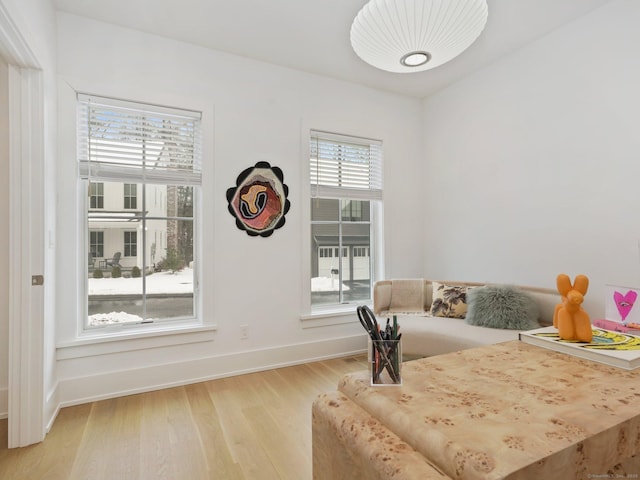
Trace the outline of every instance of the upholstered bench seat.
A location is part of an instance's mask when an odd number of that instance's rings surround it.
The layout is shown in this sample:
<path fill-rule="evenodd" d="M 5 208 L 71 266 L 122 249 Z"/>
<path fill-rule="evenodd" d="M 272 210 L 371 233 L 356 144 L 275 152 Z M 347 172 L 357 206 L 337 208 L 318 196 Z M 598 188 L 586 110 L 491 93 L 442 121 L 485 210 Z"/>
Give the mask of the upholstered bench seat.
<path fill-rule="evenodd" d="M 434 285 L 444 285 L 469 289 L 492 285 L 474 282 L 436 281 L 425 279 L 394 279 L 378 281 L 374 285 L 373 302 L 374 312 L 381 323 L 395 315 L 398 319 L 402 333 L 403 353 L 412 356 L 432 356 L 480 346 L 509 341 L 518 339 L 518 329 L 491 328 L 468 324 L 465 318 L 454 318 L 432 315 L 432 305 L 434 301 Z M 555 307 L 561 300 L 556 290 L 533 287 L 523 287 L 517 286 L 516 289 L 523 292 L 535 302 L 539 313 L 538 324 L 532 327 L 551 325 Z"/>

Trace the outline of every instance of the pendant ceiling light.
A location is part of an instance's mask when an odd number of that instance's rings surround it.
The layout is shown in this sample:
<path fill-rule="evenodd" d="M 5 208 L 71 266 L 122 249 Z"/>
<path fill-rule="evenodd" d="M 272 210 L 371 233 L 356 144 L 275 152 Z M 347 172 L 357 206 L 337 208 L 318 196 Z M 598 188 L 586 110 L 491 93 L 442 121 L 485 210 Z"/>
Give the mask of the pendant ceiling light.
<path fill-rule="evenodd" d="M 463 52 L 476 40 L 483 30 L 487 21 L 488 11 L 486 0 L 371 0 L 360 10 L 351 27 L 351 42 L 354 50 L 361 59 L 375 67 L 389 72 L 417 72 L 437 67 L 449 61 Z"/>

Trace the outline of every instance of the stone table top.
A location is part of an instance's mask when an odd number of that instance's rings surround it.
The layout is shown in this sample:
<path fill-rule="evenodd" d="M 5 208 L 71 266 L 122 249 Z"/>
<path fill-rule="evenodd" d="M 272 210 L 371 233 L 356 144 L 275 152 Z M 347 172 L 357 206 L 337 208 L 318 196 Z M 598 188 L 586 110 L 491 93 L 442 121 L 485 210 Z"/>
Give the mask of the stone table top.
<path fill-rule="evenodd" d="M 452 478 L 478 479 L 603 478 L 614 466 L 623 461 L 638 471 L 627 473 L 626 478 L 640 478 L 640 457 L 627 461 L 640 451 L 640 369 L 631 372 L 515 341 L 503 343 L 407 362 L 402 367 L 403 386 L 370 386 L 368 371 L 347 375 L 339 383 L 339 390 Z"/>

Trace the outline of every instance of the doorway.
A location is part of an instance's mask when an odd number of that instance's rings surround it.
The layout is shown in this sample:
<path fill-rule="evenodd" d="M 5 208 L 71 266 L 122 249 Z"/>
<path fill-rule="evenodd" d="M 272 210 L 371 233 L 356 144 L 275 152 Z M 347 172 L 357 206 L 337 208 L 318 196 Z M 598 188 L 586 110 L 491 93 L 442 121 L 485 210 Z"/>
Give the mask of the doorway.
<path fill-rule="evenodd" d="M 6 250 L 0 252 L 0 266 L 0 288 L 3 295 L 0 310 L 0 331 L 6 329 L 9 333 L 0 342 L 0 407 L 3 401 L 8 420 L 8 447 L 20 447 L 42 441 L 46 432 L 44 381 L 44 288 L 32 287 L 32 275 L 44 271 L 44 211 L 39 201 L 44 190 L 44 110 L 43 73 L 35 55 L 6 8 L 0 3 L 0 52 L 5 86 L 0 88 L 0 97 L 5 91 L 6 108 L 0 108 L 0 159 L 0 242 L 7 242 Z M 6 372 L 7 381 L 5 390 L 2 383 Z"/>

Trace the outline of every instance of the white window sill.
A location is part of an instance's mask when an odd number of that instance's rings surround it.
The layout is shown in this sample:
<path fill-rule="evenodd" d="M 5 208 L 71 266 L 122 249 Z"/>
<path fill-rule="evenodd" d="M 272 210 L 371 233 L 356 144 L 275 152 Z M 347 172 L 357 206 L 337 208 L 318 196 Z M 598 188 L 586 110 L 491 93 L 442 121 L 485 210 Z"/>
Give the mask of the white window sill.
<path fill-rule="evenodd" d="M 308 314 L 301 315 L 300 319 L 302 323 L 302 328 L 311 328 L 352 323 L 358 320 L 356 311 L 357 305 L 353 304 L 349 304 L 347 305 L 340 305 L 321 308 L 315 310 Z"/>
<path fill-rule="evenodd" d="M 172 325 L 147 326 L 136 328 L 121 328 L 117 331 L 102 330 L 81 334 L 74 340 L 59 342 L 56 346 L 56 359 L 62 360 L 100 355 L 167 346 L 210 341 L 214 340 L 214 334 L 217 329 L 217 325 L 205 325 L 192 323 Z"/>

